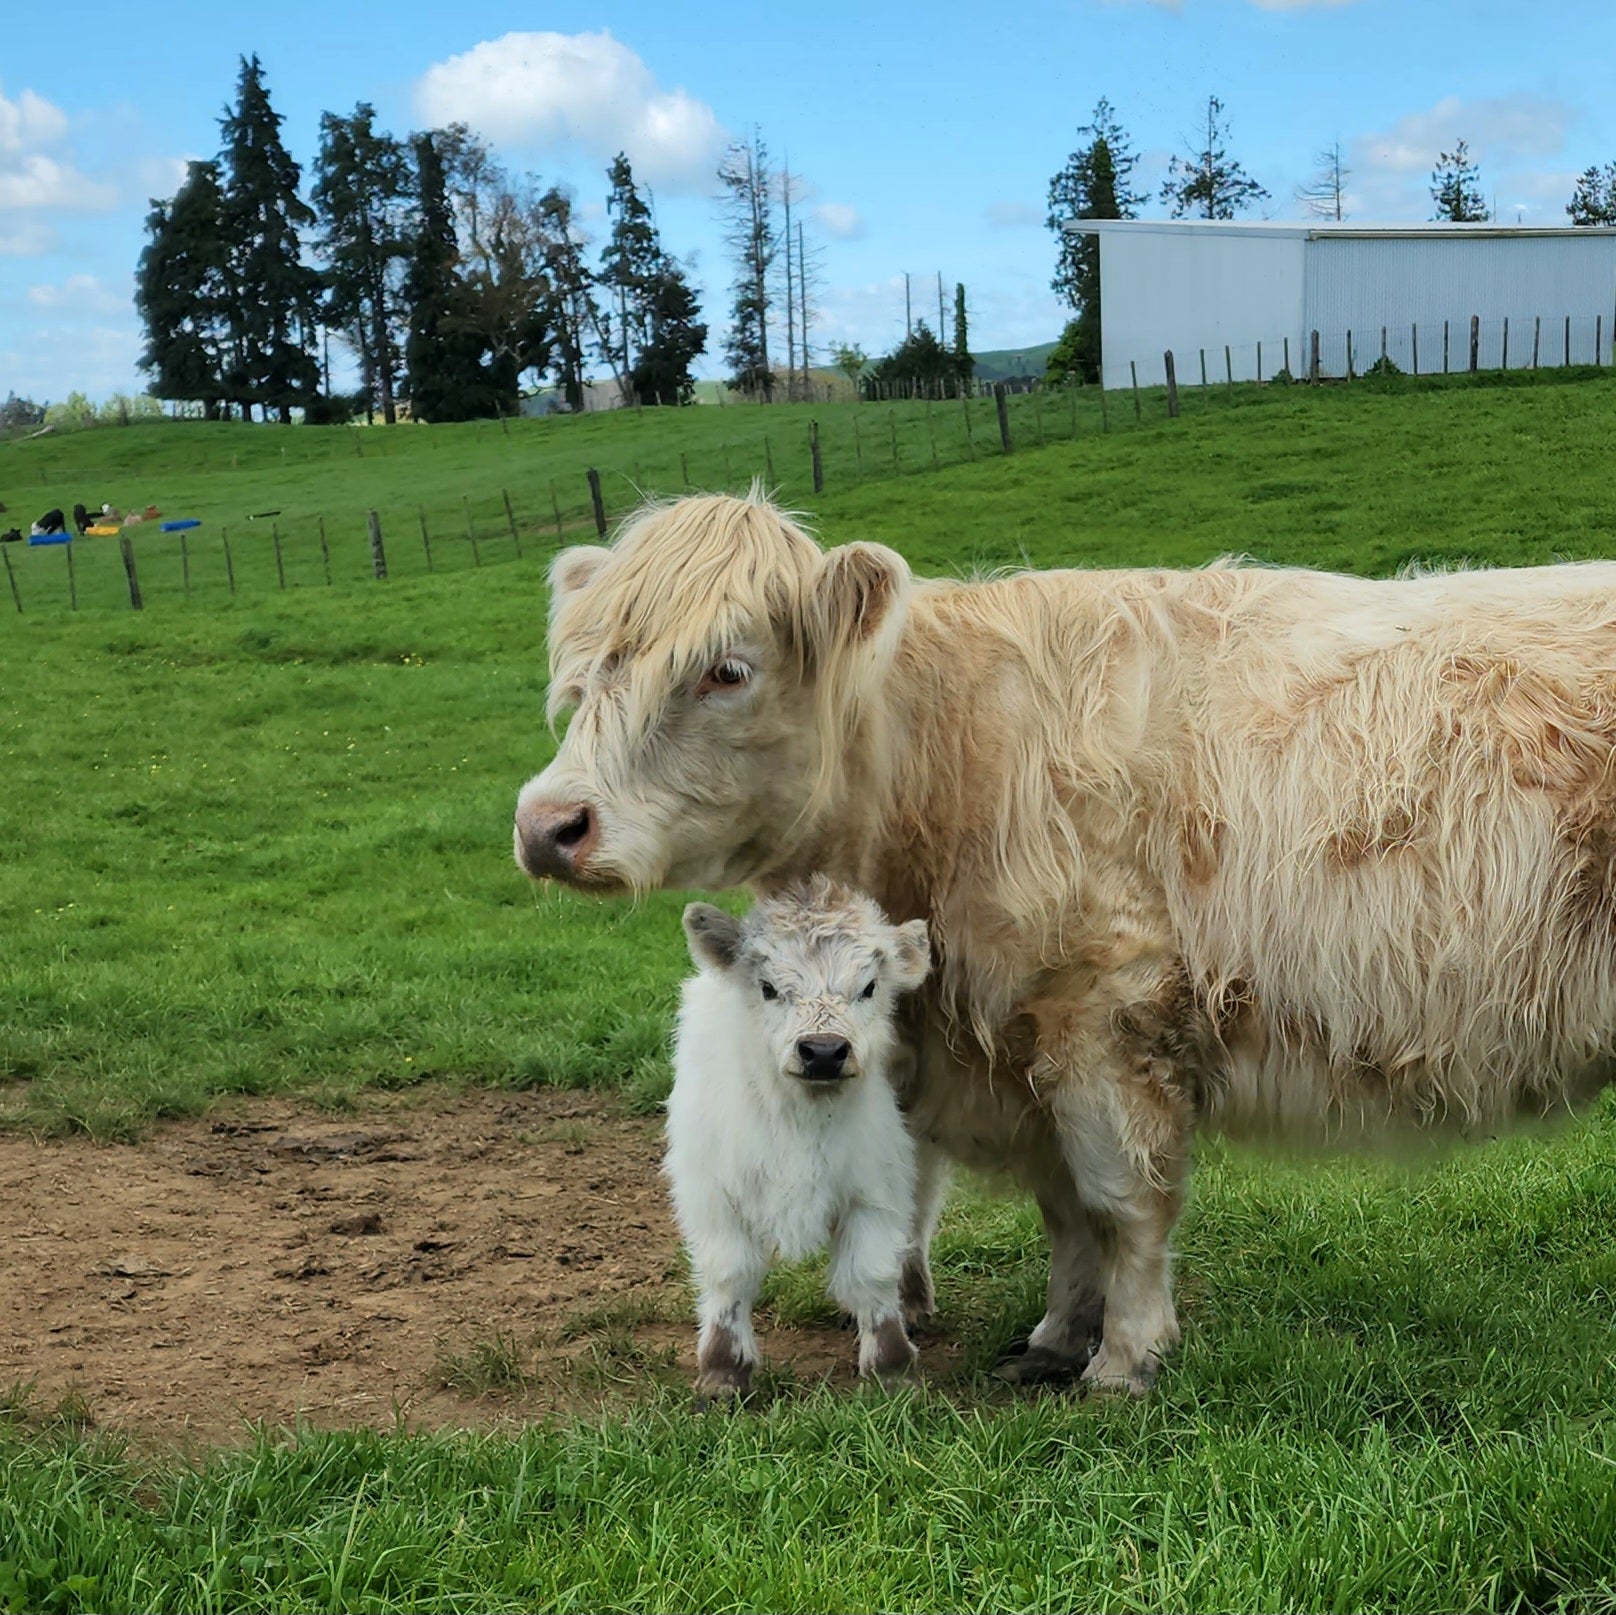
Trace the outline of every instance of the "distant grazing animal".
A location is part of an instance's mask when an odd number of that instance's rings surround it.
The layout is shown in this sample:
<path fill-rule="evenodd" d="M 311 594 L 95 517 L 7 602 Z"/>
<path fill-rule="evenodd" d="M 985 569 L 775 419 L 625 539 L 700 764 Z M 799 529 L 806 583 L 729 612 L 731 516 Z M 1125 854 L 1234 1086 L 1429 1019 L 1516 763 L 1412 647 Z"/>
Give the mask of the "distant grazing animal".
<path fill-rule="evenodd" d="M 0 542 L 21 542 L 24 536 L 19 528 L 13 527 L 0 534 Z"/>
<path fill-rule="evenodd" d="M 93 519 L 84 504 L 78 503 L 73 508 L 73 515 L 74 525 L 78 534 L 82 536 L 92 523 Z"/>
<path fill-rule="evenodd" d="M 609 546 L 566 550 L 551 567 L 550 710 L 578 709 L 552 763 L 519 793 L 516 853 L 526 871 L 596 892 L 748 885 L 765 894 L 814 869 L 868 890 L 895 919 L 927 918 L 939 968 L 905 1030 L 918 1064 L 904 1103 L 917 1138 L 1018 1177 L 1038 1199 L 1052 1249 L 1047 1309 L 1026 1351 L 1001 1370 L 1023 1382 L 1075 1371 L 1097 1388 L 1142 1393 L 1179 1334 L 1169 1283 L 1169 1235 L 1180 1209 L 1194 1128 L 1341 1137 L 1408 1122 L 1485 1132 L 1518 1112 L 1567 1108 L 1610 1080 L 1616 1031 L 1616 563 L 1368 579 L 1231 563 L 1196 570 L 1036 571 L 978 581 L 918 581 L 894 551 L 858 542 L 827 551 L 761 498 L 694 497 L 641 511 Z"/>
<path fill-rule="evenodd" d="M 54 508 L 41 515 L 34 524 L 34 531 L 43 534 L 61 533 L 66 531 L 66 519 L 61 508 Z"/>
<path fill-rule="evenodd" d="M 685 984 L 676 1042 L 674 1087 L 668 1103 L 666 1172 L 699 1290 L 698 1397 L 744 1394 L 759 1356 L 750 1318 L 759 1287 L 774 1256 L 795 1259 L 830 1246 L 829 1291 L 857 1321 L 859 1373 L 889 1380 L 907 1368 L 915 1355 L 903 1318 L 931 1310 L 932 1294 L 925 1256 L 945 1179 L 933 1168 L 917 1183 L 916 1154 L 889 1081 L 898 998 L 923 983 L 930 966 L 924 921 L 893 927 L 873 901 L 820 877 L 761 902 L 742 921 L 706 904 L 690 904 L 683 921 L 698 974 Z"/>

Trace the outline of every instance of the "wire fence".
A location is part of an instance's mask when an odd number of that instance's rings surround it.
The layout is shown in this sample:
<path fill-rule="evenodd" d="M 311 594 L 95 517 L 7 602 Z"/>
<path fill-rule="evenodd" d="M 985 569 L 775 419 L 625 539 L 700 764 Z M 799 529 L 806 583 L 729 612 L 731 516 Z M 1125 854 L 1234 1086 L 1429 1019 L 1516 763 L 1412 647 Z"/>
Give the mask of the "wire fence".
<path fill-rule="evenodd" d="M 309 588 L 355 589 L 382 580 L 468 571 L 527 559 L 543 563 L 566 544 L 594 539 L 650 497 L 717 491 L 744 492 L 755 480 L 788 505 L 859 484 L 922 475 L 1055 442 L 1154 428 L 1200 411 L 1259 405 L 1287 395 L 1286 381 L 1346 384 L 1408 376 L 1608 365 L 1611 332 L 1597 317 L 1513 325 L 1497 320 L 1310 336 L 1302 354 L 1283 341 L 1161 355 L 1152 366 L 1130 361 L 1127 388 L 1028 385 L 885 403 L 797 404 L 732 411 L 646 409 L 643 424 L 620 421 L 586 439 L 567 435 L 589 417 L 487 425 L 443 442 L 460 454 L 452 480 L 466 490 L 446 503 L 440 488 L 420 500 L 384 492 L 367 504 L 244 513 L 173 533 L 146 521 L 117 533 L 49 544 L 0 543 L 0 612 L 20 613 L 203 606 Z M 389 461 L 382 489 L 431 458 L 437 444 L 422 441 L 434 428 L 359 429 L 304 439 L 299 428 L 254 427 L 258 459 L 237 465 L 242 440 L 199 439 L 193 468 L 210 488 L 229 490 L 237 476 L 261 492 L 267 481 L 290 490 L 342 457 Z M 57 464 L 39 467 L 41 484 L 64 477 L 70 443 L 56 440 Z M 128 437 L 186 427 L 131 427 Z M 265 472 L 263 443 L 279 447 Z"/>

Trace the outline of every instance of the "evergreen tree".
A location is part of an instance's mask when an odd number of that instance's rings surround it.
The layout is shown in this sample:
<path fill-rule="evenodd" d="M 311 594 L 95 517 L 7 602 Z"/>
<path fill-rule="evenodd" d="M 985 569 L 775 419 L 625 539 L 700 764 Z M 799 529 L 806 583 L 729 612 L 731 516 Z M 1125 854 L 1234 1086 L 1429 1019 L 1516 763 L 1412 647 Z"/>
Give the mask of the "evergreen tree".
<path fill-rule="evenodd" d="M 375 111 L 368 103 L 359 103 L 348 119 L 326 112 L 321 118 L 321 143 L 313 196 L 322 229 L 321 242 L 328 293 L 327 317 L 342 331 L 359 358 L 368 416 L 377 402 L 388 425 L 395 421 L 395 380 L 399 368 L 403 309 L 399 283 L 407 244 L 406 210 L 411 174 L 402 143 L 374 129 Z"/>
<path fill-rule="evenodd" d="M 551 187 L 539 201 L 538 209 L 548 287 L 546 309 L 554 340 L 553 368 L 570 408 L 578 410 L 583 407 L 584 356 L 591 341 L 610 363 L 621 390 L 627 383 L 594 294 L 595 281 L 583 256 L 584 240 L 573 223 L 573 204 L 570 195 L 560 187 Z"/>
<path fill-rule="evenodd" d="M 220 119 L 224 140 L 223 231 L 230 255 L 231 380 L 235 395 L 249 413 L 253 403 L 277 412 L 283 423 L 290 421 L 292 407 L 309 401 L 317 391 L 320 373 L 312 351 L 319 326 L 320 276 L 302 262 L 298 229 L 314 223 L 314 213 L 299 197 L 300 170 L 280 139 L 281 116 L 272 108 L 258 57 L 242 58 L 235 105 Z"/>
<path fill-rule="evenodd" d="M 442 158 L 432 133 L 413 138 L 418 213 L 409 247 L 403 294 L 409 312 L 405 356 L 411 410 L 415 419 L 435 422 L 480 418 L 494 414 L 497 398 L 481 363 L 483 348 L 468 319 L 468 293 L 458 270 L 459 251 Z"/>
<path fill-rule="evenodd" d="M 1236 213 L 1260 200 L 1270 200 L 1270 192 L 1245 173 L 1240 164 L 1229 156 L 1225 143 L 1229 133 L 1222 102 L 1214 95 L 1208 98 L 1205 131 L 1198 149 L 1191 157 L 1173 157 L 1160 194 L 1163 201 L 1171 204 L 1172 217 L 1179 218 L 1189 214 L 1210 220 L 1232 219 Z"/>
<path fill-rule="evenodd" d="M 1077 313 L 1073 338 L 1074 368 L 1080 380 L 1098 380 L 1101 337 L 1100 251 L 1098 237 L 1068 234 L 1062 227 L 1068 220 L 1134 218 L 1145 197 L 1132 190 L 1131 177 L 1138 160 L 1109 100 L 1101 98 L 1090 122 L 1077 130 L 1084 141 L 1069 157 L 1065 166 L 1050 182 L 1047 224 L 1057 237 L 1058 257 L 1052 287 Z"/>
<path fill-rule="evenodd" d="M 955 355 L 944 347 L 923 319 L 915 321 L 908 336 L 889 354 L 878 360 L 868 373 L 865 383 L 888 386 L 903 392 L 914 386 L 919 397 L 944 393 L 957 376 Z"/>
<path fill-rule="evenodd" d="M 746 392 L 760 392 L 766 401 L 772 402 L 775 379 L 769 361 L 768 326 L 770 311 L 769 272 L 778 250 L 773 211 L 773 185 L 767 150 L 759 131 L 755 131 L 750 142 L 730 145 L 717 173 L 725 192 L 725 242 L 735 257 L 737 269 L 731 313 L 732 323 L 723 348 L 730 368 L 729 387 Z"/>
<path fill-rule="evenodd" d="M 1616 163 L 1608 163 L 1602 168 L 1592 165 L 1580 175 L 1567 212 L 1574 226 L 1616 226 Z"/>
<path fill-rule="evenodd" d="M 635 398 L 664 405 L 689 404 L 695 394 L 691 367 L 696 357 L 706 349 L 708 326 L 699 320 L 699 302 L 682 269 L 672 258 L 662 258 L 644 298 L 649 328 L 628 377 Z"/>
<path fill-rule="evenodd" d="M 139 364 L 151 377 L 151 391 L 161 399 L 202 402 L 206 419 L 217 419 L 229 390 L 226 382 L 230 277 L 228 254 L 222 232 L 223 201 L 216 162 L 192 162 L 181 187 L 170 202 L 154 201 L 147 219 L 148 242 L 139 259 L 134 300 L 147 334 Z"/>
<path fill-rule="evenodd" d="M 1438 163 L 1431 176 L 1431 194 L 1436 208 L 1432 219 L 1456 222 L 1487 222 L 1490 217 L 1481 187 L 1478 167 L 1470 158 L 1466 141 L 1460 139 L 1452 153 L 1440 153 Z"/>
<path fill-rule="evenodd" d="M 606 206 L 614 224 L 601 257 L 600 283 L 607 295 L 609 312 L 604 321 L 609 331 L 614 367 L 624 375 L 631 373 L 635 357 L 649 340 L 651 298 L 664 258 L 652 211 L 635 182 L 627 155 L 619 152 L 608 171 L 610 187 Z"/>
<path fill-rule="evenodd" d="M 961 383 L 969 383 L 974 375 L 975 362 L 969 347 L 968 321 L 964 283 L 956 283 L 954 303 L 952 355 L 954 376 Z"/>

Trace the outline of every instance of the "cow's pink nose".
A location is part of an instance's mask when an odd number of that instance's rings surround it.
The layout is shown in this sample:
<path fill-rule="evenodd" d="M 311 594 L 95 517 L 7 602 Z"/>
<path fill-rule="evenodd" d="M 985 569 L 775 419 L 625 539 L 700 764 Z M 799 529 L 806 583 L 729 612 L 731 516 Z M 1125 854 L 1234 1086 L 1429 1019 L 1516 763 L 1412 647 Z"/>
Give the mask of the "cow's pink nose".
<path fill-rule="evenodd" d="M 551 877 L 565 880 L 578 876 L 599 838 L 599 820 L 592 807 L 582 803 L 562 804 L 536 804 L 518 812 L 516 824 L 517 857 L 521 867 L 533 878 Z"/>

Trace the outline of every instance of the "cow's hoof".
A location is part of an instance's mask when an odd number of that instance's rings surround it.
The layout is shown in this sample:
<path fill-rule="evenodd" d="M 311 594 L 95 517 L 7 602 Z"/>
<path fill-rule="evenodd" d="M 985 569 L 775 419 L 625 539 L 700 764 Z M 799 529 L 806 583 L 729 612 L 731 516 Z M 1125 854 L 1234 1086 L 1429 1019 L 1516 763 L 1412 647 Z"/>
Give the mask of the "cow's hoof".
<path fill-rule="evenodd" d="M 860 1340 L 860 1373 L 862 1377 L 873 1379 L 886 1388 L 892 1388 L 907 1374 L 918 1358 L 918 1351 L 906 1333 L 901 1317 L 893 1316 L 886 1319 Z"/>
<path fill-rule="evenodd" d="M 1076 1356 L 1059 1353 L 1045 1347 L 1029 1346 L 1024 1351 L 1001 1360 L 992 1371 L 995 1377 L 1008 1384 L 1019 1386 L 1063 1385 L 1075 1382 L 1084 1371 L 1089 1358 L 1086 1352 Z"/>
<path fill-rule="evenodd" d="M 698 1413 L 714 1406 L 732 1408 L 738 1406 L 750 1392 L 750 1370 L 708 1372 L 698 1375 L 693 1389 L 693 1407 Z"/>
<path fill-rule="evenodd" d="M 1107 1361 L 1103 1347 L 1082 1374 L 1081 1386 L 1088 1394 L 1110 1398 L 1142 1398 L 1148 1395 L 1155 1383 L 1161 1366 L 1159 1356 L 1148 1352 L 1143 1360 L 1127 1368 Z"/>

